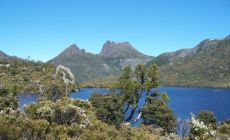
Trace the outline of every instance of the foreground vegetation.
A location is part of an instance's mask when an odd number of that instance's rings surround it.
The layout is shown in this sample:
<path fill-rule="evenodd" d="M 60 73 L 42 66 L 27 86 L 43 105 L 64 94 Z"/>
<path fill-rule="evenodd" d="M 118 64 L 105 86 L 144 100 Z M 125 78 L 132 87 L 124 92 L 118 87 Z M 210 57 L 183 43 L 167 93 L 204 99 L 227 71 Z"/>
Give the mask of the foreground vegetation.
<path fill-rule="evenodd" d="M 115 84 L 111 88 L 111 93 L 104 95 L 95 93 L 90 97 L 89 101 L 76 100 L 69 98 L 67 93 L 76 85 L 70 82 L 74 80 L 66 67 L 56 67 L 46 64 L 33 62 L 15 61 L 15 67 L 10 62 L 10 67 L 1 67 L 5 74 L 3 76 L 7 78 L 0 87 L 0 139 L 5 140 L 32 139 L 36 140 L 40 139 L 55 140 L 69 139 L 86 140 L 141 140 L 176 139 L 207 140 L 218 139 L 228 139 L 230 136 L 230 121 L 218 123 L 213 113 L 205 111 L 192 117 L 191 121 L 187 122 L 182 121 L 177 123 L 173 111 L 169 108 L 168 103 L 169 99 L 166 93 L 161 93 L 156 89 L 159 85 L 159 73 L 156 65 L 152 65 L 148 68 L 144 65 L 137 65 L 134 70 L 130 67 L 125 68 Z M 12 79 L 22 78 L 26 74 L 22 71 L 13 77 L 10 72 L 14 70 L 18 71 L 28 63 L 27 69 L 31 67 L 30 72 L 27 76 L 33 80 L 33 76 L 42 72 L 33 68 L 45 66 L 46 71 L 49 67 L 48 74 L 39 75 L 40 80 L 46 77 L 46 80 L 41 80 L 41 85 L 45 85 L 42 89 L 43 91 L 37 102 L 27 106 L 21 112 L 18 108 L 18 102 L 17 93 L 22 90 L 17 87 L 30 90 L 30 81 L 26 82 L 22 88 L 16 81 L 12 82 Z M 135 128 L 131 127 L 134 123 L 142 119 L 143 123 Z M 140 105 L 139 102 L 144 95 L 146 98 L 143 105 Z M 178 126 L 180 131 L 175 131 Z"/>
<path fill-rule="evenodd" d="M 14 83 L 6 85 L 5 83 L 0 89 L 0 102 L 1 106 L 0 111 L 0 139 L 6 140 L 27 139 L 69 139 L 92 140 L 110 140 L 115 139 L 119 140 L 126 139 L 134 139 L 138 140 L 141 139 L 152 140 L 159 139 L 159 136 L 148 131 L 146 127 L 131 128 L 131 126 L 124 123 L 114 124 L 103 120 L 97 116 L 97 109 L 91 103 L 87 101 L 73 100 L 67 96 L 66 92 L 66 88 L 73 85 L 66 85 L 66 79 L 61 78 L 65 75 L 67 79 L 71 80 L 71 76 L 64 72 L 66 71 L 56 72 L 58 78 L 54 78 L 52 73 L 50 76 L 52 81 L 38 99 L 37 103 L 26 106 L 22 112 L 18 108 L 18 100 L 16 94 L 18 92 L 17 85 L 15 87 Z M 10 74 L 8 79 L 12 78 Z"/>
<path fill-rule="evenodd" d="M 38 103 L 30 105 L 26 107 L 24 112 L 20 112 L 19 110 L 14 110 L 17 108 L 17 104 L 6 106 L 3 108 L 1 108 L 0 119 L 0 139 L 6 140 L 31 139 L 49 139 L 53 140 L 64 139 L 94 140 L 110 140 L 115 139 L 119 140 L 124 139 L 140 139 L 153 140 L 158 139 L 158 136 L 153 135 L 146 131 L 142 128 L 130 128 L 129 126 L 123 125 L 118 129 L 115 128 L 115 126 L 104 123 L 97 119 L 93 111 L 94 109 L 90 103 L 86 101 L 72 100 L 68 97 L 63 96 L 63 97 L 56 101 L 49 100 L 45 97 L 41 97 Z M 5 99 L 11 98 L 11 94 L 10 96 L 0 96 Z M 5 101 L 4 104 L 11 103 Z M 14 97 L 12 98 L 16 100 L 18 98 Z"/>
<path fill-rule="evenodd" d="M 73 100 L 66 96 L 65 92 L 61 88 L 53 89 L 53 88 L 46 93 L 42 95 L 39 99 L 37 103 L 30 105 L 25 107 L 24 111 L 22 112 L 18 110 L 17 97 L 16 95 L 7 90 L 2 89 L 0 94 L 1 98 L 0 102 L 2 106 L 1 105 L 0 122 L 0 139 L 6 140 L 29 139 L 50 139 L 54 140 L 63 139 L 95 140 L 113 140 L 132 139 L 137 140 L 141 139 L 148 140 L 154 140 L 159 139 L 159 136 L 152 134 L 143 127 L 137 128 L 131 128 L 129 125 L 121 124 L 118 129 L 115 125 L 105 123 L 96 117 L 94 110 L 96 109 L 87 101 Z M 63 93 L 53 100 L 57 93 Z"/>

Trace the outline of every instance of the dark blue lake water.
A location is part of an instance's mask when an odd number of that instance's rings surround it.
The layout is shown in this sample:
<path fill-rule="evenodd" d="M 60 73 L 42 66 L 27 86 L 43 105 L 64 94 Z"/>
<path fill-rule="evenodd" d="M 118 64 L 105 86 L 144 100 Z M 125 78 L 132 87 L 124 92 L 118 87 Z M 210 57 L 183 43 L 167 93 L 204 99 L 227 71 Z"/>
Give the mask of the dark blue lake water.
<path fill-rule="evenodd" d="M 230 89 L 210 88 L 199 88 L 173 87 L 161 87 L 158 89 L 162 92 L 167 92 L 169 96 L 170 100 L 169 104 L 170 106 L 174 111 L 177 118 L 180 118 L 185 119 L 190 118 L 190 114 L 191 112 L 195 114 L 201 111 L 202 110 L 208 110 L 214 112 L 218 120 L 221 121 L 225 120 L 229 118 L 230 118 Z M 108 93 L 108 89 L 97 89 L 94 88 L 90 89 L 82 89 L 78 92 L 76 92 L 70 93 L 70 97 L 75 98 L 84 99 L 88 99 L 93 92 L 104 94 Z M 25 104 L 30 104 L 37 101 L 35 100 L 38 98 L 39 94 L 32 94 L 26 93 L 28 94 L 20 94 L 19 97 L 19 104 L 21 109 Z M 143 103 L 144 97 L 143 97 L 139 104 L 141 105 Z"/>

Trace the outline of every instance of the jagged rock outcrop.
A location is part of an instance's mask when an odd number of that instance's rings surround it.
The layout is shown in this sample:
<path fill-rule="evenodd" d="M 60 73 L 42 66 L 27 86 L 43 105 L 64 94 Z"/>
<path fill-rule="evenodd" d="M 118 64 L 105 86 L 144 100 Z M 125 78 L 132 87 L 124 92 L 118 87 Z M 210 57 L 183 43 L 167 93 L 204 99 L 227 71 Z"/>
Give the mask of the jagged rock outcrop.
<path fill-rule="evenodd" d="M 94 54 L 86 52 L 84 49 L 79 49 L 75 44 L 70 46 L 61 53 L 58 56 L 48 62 L 57 65 L 62 65 L 70 68 L 75 76 L 76 77 L 78 77 L 78 82 L 83 82 L 97 78 L 102 77 L 115 76 L 119 74 L 122 69 L 126 66 L 130 66 L 133 67 L 137 65 L 137 64 L 144 63 L 144 64 L 151 60 L 153 57 L 148 56 L 141 53 L 134 48 L 133 48 L 131 44 L 127 42 L 123 42 L 117 43 L 113 41 L 107 41 L 103 46 L 103 47 L 100 54 Z"/>
<path fill-rule="evenodd" d="M 146 55 L 141 53 L 134 48 L 132 46 L 129 42 L 119 42 L 117 43 L 113 41 L 107 41 L 103 46 L 103 47 L 101 51 L 100 55 L 106 58 L 114 58 L 112 59 L 117 58 L 147 58 L 150 57 Z"/>

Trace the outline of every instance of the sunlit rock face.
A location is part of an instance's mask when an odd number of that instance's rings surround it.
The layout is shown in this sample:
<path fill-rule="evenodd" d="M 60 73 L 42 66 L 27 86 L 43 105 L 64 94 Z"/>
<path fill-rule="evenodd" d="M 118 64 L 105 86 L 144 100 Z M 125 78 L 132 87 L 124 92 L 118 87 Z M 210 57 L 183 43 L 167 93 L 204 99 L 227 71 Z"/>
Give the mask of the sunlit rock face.
<path fill-rule="evenodd" d="M 148 58 L 150 57 L 146 55 L 141 53 L 134 48 L 129 42 L 117 42 L 119 43 L 112 41 L 107 41 L 103 46 L 102 50 L 101 51 L 100 55 L 106 58 Z"/>

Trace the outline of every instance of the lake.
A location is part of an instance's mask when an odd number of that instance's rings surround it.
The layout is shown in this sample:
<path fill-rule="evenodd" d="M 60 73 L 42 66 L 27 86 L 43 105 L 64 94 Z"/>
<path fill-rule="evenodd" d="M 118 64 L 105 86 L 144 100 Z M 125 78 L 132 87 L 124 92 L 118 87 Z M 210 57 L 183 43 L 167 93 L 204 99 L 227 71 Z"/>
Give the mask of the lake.
<path fill-rule="evenodd" d="M 201 111 L 202 110 L 208 110 L 214 112 L 216 116 L 219 121 L 223 121 L 229 118 L 230 118 L 230 89 L 212 88 L 201 88 L 181 87 L 161 87 L 158 89 L 162 92 L 164 92 L 168 93 L 170 99 L 169 104 L 169 105 L 174 111 L 177 118 L 180 118 L 185 119 L 190 118 L 190 114 L 191 112 L 195 114 Z M 104 94 L 108 93 L 108 89 L 98 89 L 94 88 L 90 89 L 84 88 L 77 92 L 70 93 L 69 96 L 76 99 L 78 98 L 81 99 L 88 99 L 93 92 Z M 20 94 L 19 97 L 19 105 L 21 109 L 26 104 L 30 104 L 36 102 L 37 97 L 38 99 L 39 94 L 29 93 L 25 93 L 27 94 Z M 145 97 L 143 96 L 139 104 L 141 106 Z"/>

